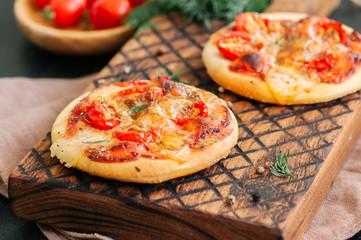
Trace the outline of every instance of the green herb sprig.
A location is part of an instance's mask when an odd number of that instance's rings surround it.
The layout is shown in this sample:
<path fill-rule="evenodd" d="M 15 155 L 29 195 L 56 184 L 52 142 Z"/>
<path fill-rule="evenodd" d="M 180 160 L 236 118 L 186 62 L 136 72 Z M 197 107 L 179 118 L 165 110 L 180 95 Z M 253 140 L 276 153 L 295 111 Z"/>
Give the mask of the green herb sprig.
<path fill-rule="evenodd" d="M 196 21 L 201 23 L 209 29 L 212 20 L 217 19 L 223 21 L 225 24 L 235 20 L 236 15 L 242 12 L 262 12 L 270 4 L 272 0 L 149 0 L 148 2 L 132 11 L 126 21 L 126 24 L 132 26 L 140 26 L 147 23 L 150 18 L 157 15 L 164 14 L 174 11 L 179 12 L 184 16 L 193 21 Z"/>
<path fill-rule="evenodd" d="M 166 68 L 163 68 L 163 72 L 162 72 L 157 75 L 162 76 L 169 76 L 169 77 L 172 81 L 181 83 L 185 84 L 189 84 L 186 82 L 182 81 L 178 79 L 179 77 L 183 76 L 186 70 L 185 68 L 179 69 L 175 71 L 171 74 L 168 72 Z"/>
<path fill-rule="evenodd" d="M 105 142 L 111 140 L 109 139 L 103 139 L 105 140 L 101 140 L 89 141 L 83 141 L 84 144 L 95 144 Z"/>
<path fill-rule="evenodd" d="M 118 78 L 117 77 L 113 83 L 113 84 L 117 83 L 120 83 L 122 79 L 123 78 L 119 77 Z"/>
<path fill-rule="evenodd" d="M 286 41 L 285 39 L 278 39 L 275 41 L 275 45 L 279 45 L 277 46 L 283 45 L 287 42 Z"/>
<path fill-rule="evenodd" d="M 138 113 L 143 110 L 148 106 L 148 103 L 144 103 L 144 104 L 139 105 L 132 108 L 127 111 L 131 112 L 135 114 Z"/>
<path fill-rule="evenodd" d="M 292 169 L 291 171 L 288 167 L 288 163 L 289 151 L 288 149 L 287 155 L 283 155 L 285 154 L 280 150 L 281 151 L 277 152 L 277 147 L 275 147 L 275 158 L 276 162 L 273 164 L 269 166 L 270 172 L 274 175 L 278 177 L 283 177 L 290 176 L 294 178 L 295 177 L 292 173 Z"/>
<path fill-rule="evenodd" d="M 139 26 L 134 34 L 134 36 L 137 40 L 138 39 L 140 34 L 146 29 L 148 28 L 155 29 L 156 27 L 156 25 L 154 23 L 150 22 L 146 22 L 144 23 Z"/>

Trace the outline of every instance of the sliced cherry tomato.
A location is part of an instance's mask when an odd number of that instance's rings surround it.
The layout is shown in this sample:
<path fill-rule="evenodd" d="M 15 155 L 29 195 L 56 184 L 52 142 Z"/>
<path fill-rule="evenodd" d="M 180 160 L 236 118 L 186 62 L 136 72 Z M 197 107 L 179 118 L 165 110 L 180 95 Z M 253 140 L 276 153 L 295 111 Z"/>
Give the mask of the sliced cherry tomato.
<path fill-rule="evenodd" d="M 89 16 L 91 22 L 96 28 L 101 29 L 112 28 L 121 25 L 128 14 L 131 8 L 130 2 L 127 0 L 97 0 L 90 9 Z"/>
<path fill-rule="evenodd" d="M 95 1 L 98 1 L 96 0 L 87 0 L 87 7 L 90 8 L 91 8 Z"/>
<path fill-rule="evenodd" d="M 86 0 L 52 0 L 46 9 L 45 7 L 44 10 L 44 15 L 51 20 L 56 24 L 63 27 L 67 27 L 75 25 L 79 23 L 86 8 L 87 3 Z"/>
<path fill-rule="evenodd" d="M 304 26 L 300 28 L 302 29 L 302 31 L 306 33 L 312 37 L 316 35 L 316 36 L 320 36 L 326 35 L 328 40 L 329 39 L 335 39 L 331 36 L 334 36 L 335 32 L 338 36 L 337 40 L 343 44 L 345 43 L 347 39 L 347 35 L 346 31 L 342 28 L 342 24 L 340 22 L 336 22 L 330 19 L 323 17 L 315 16 L 313 17 L 308 18 L 305 20 L 299 22 Z"/>
<path fill-rule="evenodd" d="M 246 31 L 246 28 L 245 27 L 247 23 L 247 15 L 244 13 L 240 13 L 242 14 L 238 14 L 235 19 L 235 26 L 234 30 L 237 31 L 242 31 L 242 32 Z"/>
<path fill-rule="evenodd" d="M 209 116 L 208 115 L 208 108 L 206 104 L 202 101 L 197 101 L 199 102 L 196 102 L 193 106 L 198 109 L 199 109 L 199 111 L 198 116 L 205 117 Z"/>
<path fill-rule="evenodd" d="M 353 73 L 358 67 L 360 61 L 357 56 L 357 55 L 352 52 L 348 51 L 338 51 L 338 47 L 334 49 L 330 49 L 326 51 L 320 59 L 317 59 L 305 64 L 306 70 L 310 69 L 315 71 L 318 75 L 321 81 L 325 83 L 339 83 L 346 79 L 346 77 Z"/>
<path fill-rule="evenodd" d="M 335 54 L 331 51 L 325 51 L 322 58 L 313 60 L 305 65 L 306 68 L 310 69 L 314 69 L 319 72 L 326 70 L 330 70 L 335 64 L 336 62 L 336 58 Z"/>
<path fill-rule="evenodd" d="M 66 132 L 66 136 L 73 136 L 76 132 L 78 130 L 77 126 L 77 122 L 81 119 L 82 119 L 86 111 L 87 101 L 85 100 L 81 101 L 83 102 L 78 103 L 72 111 L 69 119 L 67 123 Z"/>
<path fill-rule="evenodd" d="M 124 89 L 118 92 L 117 95 L 121 97 L 122 97 L 133 94 L 137 93 L 141 93 L 145 91 L 148 88 L 144 87 L 136 87 L 134 88 L 130 88 Z"/>
<path fill-rule="evenodd" d="M 168 80 L 170 81 L 171 80 L 170 76 L 160 76 L 161 79 Z"/>
<path fill-rule="evenodd" d="M 115 115 L 114 111 L 103 102 L 99 101 L 95 101 L 91 103 L 86 107 L 86 111 L 83 117 L 84 122 L 88 123 L 89 124 L 94 128 L 96 128 L 100 130 L 107 130 L 111 129 L 120 124 L 120 120 Z"/>
<path fill-rule="evenodd" d="M 131 6 L 133 7 L 137 7 L 145 3 L 147 1 L 145 0 L 130 0 Z"/>
<path fill-rule="evenodd" d="M 153 142 L 157 140 L 159 136 L 159 132 L 157 130 L 153 130 L 149 132 L 116 132 L 116 138 L 121 141 L 125 141 L 142 143 L 146 143 Z"/>
<path fill-rule="evenodd" d="M 38 8 L 39 7 L 41 9 L 42 9 L 46 6 L 50 4 L 51 0 L 34 0 L 34 1 Z"/>
<path fill-rule="evenodd" d="M 249 12 L 245 13 L 242 13 L 236 16 L 234 30 L 237 31 L 244 32 L 248 33 L 256 31 L 258 32 L 264 30 L 266 30 L 268 25 L 269 25 L 269 20 L 267 19 L 262 19 L 257 13 L 253 12 Z"/>
<path fill-rule="evenodd" d="M 152 134 L 147 132 L 117 132 L 116 134 L 116 138 L 121 141 L 126 141 L 144 143 L 153 142 L 154 140 L 154 138 Z"/>
<path fill-rule="evenodd" d="M 144 148 L 136 143 L 128 142 L 124 142 L 122 143 L 114 146 L 108 149 L 107 150 L 105 154 L 104 151 L 93 150 L 91 151 L 87 151 L 88 156 L 92 161 L 101 162 L 125 162 L 134 161 L 138 158 L 137 157 L 141 155 L 137 150 L 144 150 Z"/>
<path fill-rule="evenodd" d="M 217 45 L 219 50 L 225 58 L 226 58 L 233 61 L 234 60 L 242 56 L 246 53 L 252 51 L 252 47 L 248 42 L 250 39 L 248 35 L 242 32 L 233 32 L 231 33 L 223 36 L 218 40 Z"/>
<path fill-rule="evenodd" d="M 130 87 L 119 91 L 117 94 L 118 96 L 123 97 L 132 94 L 145 92 L 147 88 L 148 82 L 140 81 L 123 81 L 125 82 L 120 82 L 115 84 L 116 86 L 123 87 Z"/>
<path fill-rule="evenodd" d="M 186 109 L 185 108 L 185 112 L 183 112 L 181 116 L 177 116 L 177 119 L 173 121 L 178 125 L 184 125 L 190 122 L 197 117 L 207 117 L 208 115 L 208 108 L 206 104 L 202 101 L 198 101 L 191 106 Z"/>
<path fill-rule="evenodd" d="M 132 94 L 137 94 L 135 93 L 144 94 L 138 98 L 146 100 L 144 101 L 149 102 L 147 103 L 155 101 L 155 102 L 159 102 L 162 98 L 164 94 L 161 88 L 157 86 L 154 86 L 154 84 L 146 82 L 142 82 L 138 81 L 139 82 L 128 82 L 128 85 L 124 83 L 124 86 L 130 86 L 132 87 L 121 90 L 116 94 L 121 98 L 128 96 Z M 117 83 L 120 84 L 122 83 Z"/>
<path fill-rule="evenodd" d="M 148 82 L 144 81 L 122 81 L 124 82 L 120 82 L 113 84 L 120 87 L 134 86 L 137 86 L 148 85 Z"/>
<path fill-rule="evenodd" d="M 188 144 L 190 148 L 198 148 L 203 146 L 202 144 L 203 140 L 217 141 L 216 139 L 222 138 L 222 129 L 228 126 L 230 123 L 231 116 L 229 111 L 226 106 L 222 106 L 222 107 L 215 109 L 216 114 L 219 118 L 216 120 L 208 118 L 202 119 L 205 121 L 194 121 L 190 128 L 194 134 L 191 137 L 192 141 Z M 210 136 L 214 136 L 210 138 Z"/>

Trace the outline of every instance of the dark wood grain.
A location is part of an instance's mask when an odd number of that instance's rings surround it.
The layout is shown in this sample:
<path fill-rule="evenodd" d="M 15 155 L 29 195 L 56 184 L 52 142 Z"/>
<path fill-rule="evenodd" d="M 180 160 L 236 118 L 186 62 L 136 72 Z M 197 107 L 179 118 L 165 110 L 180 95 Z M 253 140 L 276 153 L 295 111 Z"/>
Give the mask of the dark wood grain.
<path fill-rule="evenodd" d="M 227 91 L 219 92 L 218 87 L 207 75 L 201 59 L 201 51 L 211 32 L 196 24 L 188 21 L 176 14 L 154 18 L 158 29 L 145 31 L 138 39 L 131 39 L 99 74 L 91 88 L 117 80 L 140 79 L 148 79 L 166 70 L 171 73 L 184 68 L 184 75 L 179 79 L 188 83 L 213 92 L 232 104 L 232 109 L 237 117 L 239 129 L 239 140 L 227 158 L 207 169 L 191 175 L 159 184 L 146 185 L 111 181 L 92 176 L 74 169 L 65 168 L 56 158 L 51 158 L 49 148 L 51 143 L 49 135 L 39 142 L 20 164 L 10 177 L 9 186 L 9 194 L 14 214 L 22 218 L 69 230 L 84 232 L 98 232 L 115 238 L 130 239 L 288 239 L 297 239 L 301 237 L 314 215 L 360 133 L 361 125 L 360 93 L 358 92 L 337 100 L 322 104 L 294 106 L 280 106 L 261 103 L 240 97 Z M 276 146 L 283 151 L 290 150 L 289 165 L 296 177 L 277 178 L 267 171 L 262 175 L 256 174 L 255 168 L 263 165 L 274 157 L 274 150 Z M 230 194 L 236 197 L 235 203 L 230 205 L 224 202 Z M 215 25 L 215 30 L 222 25 Z"/>

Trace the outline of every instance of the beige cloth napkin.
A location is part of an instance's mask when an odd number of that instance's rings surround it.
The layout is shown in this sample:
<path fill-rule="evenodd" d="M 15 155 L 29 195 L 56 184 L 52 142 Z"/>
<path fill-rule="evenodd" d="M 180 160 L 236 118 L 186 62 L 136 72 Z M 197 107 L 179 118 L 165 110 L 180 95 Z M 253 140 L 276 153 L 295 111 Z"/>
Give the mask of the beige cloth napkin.
<path fill-rule="evenodd" d="M 17 164 L 46 133 L 50 130 L 51 126 L 57 115 L 68 102 L 80 94 L 91 81 L 93 76 L 89 76 L 75 80 L 47 79 L 7 78 L 0 79 L 0 193 L 7 196 L 7 187 L 8 177 Z M 361 229 L 361 137 L 350 156 L 337 177 L 312 222 L 305 233 L 302 239 L 338 239 L 342 240 L 352 236 Z M 50 240 L 75 239 L 109 239 L 97 234 L 79 234 L 52 228 L 45 226 L 39 226 L 44 233 Z"/>

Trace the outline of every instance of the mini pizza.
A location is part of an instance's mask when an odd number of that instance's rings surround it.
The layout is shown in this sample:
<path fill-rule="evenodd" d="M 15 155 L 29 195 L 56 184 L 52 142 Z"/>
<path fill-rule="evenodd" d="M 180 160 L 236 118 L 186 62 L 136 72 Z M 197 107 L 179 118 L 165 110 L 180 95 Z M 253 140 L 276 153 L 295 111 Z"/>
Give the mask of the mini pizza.
<path fill-rule="evenodd" d="M 194 173 L 210 166 L 228 155 L 229 151 L 236 143 L 238 136 L 238 127 L 236 119 L 223 100 L 211 93 L 191 86 L 175 82 L 166 77 L 160 77 L 147 81 L 126 81 L 100 87 L 79 97 L 70 103 L 59 115 L 53 125 L 51 136 L 52 140 L 51 155 L 56 157 L 68 167 L 73 167 L 93 175 L 122 181 L 144 183 L 157 183 Z"/>
<path fill-rule="evenodd" d="M 357 91 L 361 88 L 361 72 L 360 68 L 361 54 L 361 36 L 350 28 L 327 18 L 318 16 L 308 16 L 303 14 L 277 13 L 258 14 L 249 12 L 239 14 L 233 23 L 213 34 L 205 45 L 202 54 L 203 60 L 209 75 L 216 83 L 233 92 L 251 99 L 263 102 L 283 105 L 302 104 L 309 104 L 329 101 Z"/>

